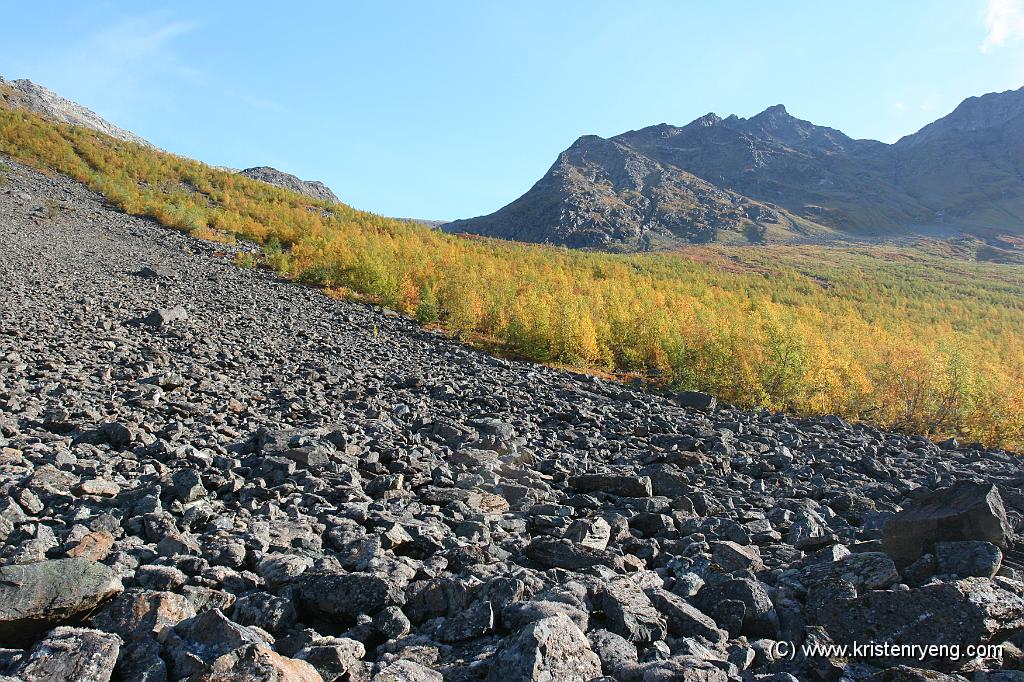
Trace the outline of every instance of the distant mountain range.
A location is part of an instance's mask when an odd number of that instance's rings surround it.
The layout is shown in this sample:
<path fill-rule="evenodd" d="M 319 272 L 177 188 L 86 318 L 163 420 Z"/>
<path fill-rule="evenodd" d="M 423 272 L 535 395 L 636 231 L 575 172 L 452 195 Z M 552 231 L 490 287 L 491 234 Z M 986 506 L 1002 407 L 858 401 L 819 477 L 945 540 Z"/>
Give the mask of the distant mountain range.
<path fill-rule="evenodd" d="M 448 223 L 443 229 L 517 240 L 616 250 L 650 249 L 682 242 L 738 241 L 747 242 L 843 238 L 885 237 L 920 232 L 935 234 L 1024 235 L 1024 89 L 966 99 L 953 112 L 893 144 L 851 138 L 837 130 L 792 117 L 781 104 L 748 119 L 708 114 L 682 127 L 660 124 L 608 138 L 583 136 L 560 155 L 548 172 L 524 195 L 490 215 Z"/>

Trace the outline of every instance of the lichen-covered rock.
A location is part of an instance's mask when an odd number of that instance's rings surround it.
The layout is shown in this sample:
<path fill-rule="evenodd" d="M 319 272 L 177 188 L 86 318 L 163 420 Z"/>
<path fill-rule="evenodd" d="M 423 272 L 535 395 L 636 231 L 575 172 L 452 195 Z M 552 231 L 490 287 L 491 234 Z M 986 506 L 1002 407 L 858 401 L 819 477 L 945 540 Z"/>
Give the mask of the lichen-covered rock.
<path fill-rule="evenodd" d="M 298 585 L 300 603 L 304 609 L 319 616 L 354 618 L 361 614 L 372 615 L 390 605 L 401 605 L 405 603 L 405 595 L 396 583 L 383 577 L 367 573 L 313 573 L 307 572 L 300 577 Z"/>
<path fill-rule="evenodd" d="M 82 558 L 67 558 L 27 564 L 0 567 L 0 640 L 11 644 L 29 641 L 47 628 L 88 612 L 123 590 L 120 578 L 105 565 Z"/>
<path fill-rule="evenodd" d="M 91 625 L 107 632 L 116 633 L 125 639 L 142 639 L 155 636 L 165 627 L 173 627 L 179 623 L 195 616 L 196 612 L 193 606 L 184 596 L 170 592 L 134 589 L 126 591 L 103 606 L 91 619 Z"/>
<path fill-rule="evenodd" d="M 608 624 L 608 629 L 635 643 L 651 643 L 663 640 L 667 634 L 667 628 L 664 616 L 655 608 L 650 599 L 639 587 L 624 579 L 620 579 L 609 583 L 600 589 L 594 599 L 595 605 L 603 611 Z"/>
<path fill-rule="evenodd" d="M 585 635 L 566 616 L 559 614 L 528 624 L 503 642 L 493 657 L 488 682 L 586 682 L 601 675 L 601 661 L 592 650 Z"/>
<path fill-rule="evenodd" d="M 87 680 L 91 682 L 105 682 L 111 678 L 117 661 L 121 643 L 120 638 L 115 635 L 85 628 L 57 627 L 29 650 L 13 675 L 23 682 L 50 682 L 56 680 Z"/>

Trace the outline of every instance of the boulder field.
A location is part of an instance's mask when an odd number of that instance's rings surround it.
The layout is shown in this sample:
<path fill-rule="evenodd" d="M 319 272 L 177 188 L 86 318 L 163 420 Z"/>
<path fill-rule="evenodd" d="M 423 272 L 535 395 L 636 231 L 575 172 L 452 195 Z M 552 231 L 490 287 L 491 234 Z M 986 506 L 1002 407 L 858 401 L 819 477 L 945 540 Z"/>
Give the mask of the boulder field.
<path fill-rule="evenodd" d="M 233 255 L 254 246 L 207 243 L 111 209 L 101 198 L 66 178 L 41 174 L 6 160 L 0 183 L 0 680 L 487 681 L 971 680 L 997 682 L 1024 678 L 1024 576 L 1015 542 L 1024 520 L 1024 472 L 1017 454 L 887 432 L 832 417 L 806 418 L 737 409 L 700 394 L 669 394 L 488 356 L 374 306 L 331 300 L 319 291 L 283 282 L 265 270 L 234 267 Z M 828 647 L 888 643 L 867 652 Z"/>

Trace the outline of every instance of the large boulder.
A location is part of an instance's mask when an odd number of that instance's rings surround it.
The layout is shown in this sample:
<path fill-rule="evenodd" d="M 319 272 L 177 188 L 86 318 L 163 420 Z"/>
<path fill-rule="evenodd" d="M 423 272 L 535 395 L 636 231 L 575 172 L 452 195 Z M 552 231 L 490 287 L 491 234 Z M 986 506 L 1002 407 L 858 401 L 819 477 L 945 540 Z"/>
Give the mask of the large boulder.
<path fill-rule="evenodd" d="M 116 633 L 126 639 L 146 639 L 154 636 L 165 627 L 173 627 L 182 621 L 194 617 L 196 612 L 193 606 L 185 597 L 171 592 L 133 589 L 127 591 L 105 604 L 91 619 L 91 624 L 95 627 L 108 632 Z"/>
<path fill-rule="evenodd" d="M 299 596 L 301 607 L 307 612 L 320 617 L 333 618 L 340 617 L 353 619 L 362 614 L 372 615 L 390 605 L 404 605 L 405 595 L 398 585 L 384 578 L 366 573 L 350 573 L 320 572 L 318 573 L 304 573 L 299 580 Z"/>
<path fill-rule="evenodd" d="M 626 579 L 619 579 L 606 584 L 594 597 L 595 605 L 603 612 L 608 623 L 608 629 L 633 643 L 652 643 L 665 639 L 668 632 L 665 617 L 657 610 L 649 597 L 637 586 Z"/>
<path fill-rule="evenodd" d="M 572 477 L 568 481 L 570 488 L 579 493 L 601 492 L 624 497 L 650 497 L 652 493 L 651 479 L 646 476 L 606 473 L 588 473 Z"/>
<path fill-rule="evenodd" d="M 714 644 L 723 643 L 728 637 L 728 633 L 718 628 L 714 620 L 675 594 L 662 589 L 655 588 L 645 591 L 655 607 L 667 618 L 668 630 L 670 634 L 676 637 L 686 637 L 699 636 Z"/>
<path fill-rule="evenodd" d="M 27 564 L 0 567 L 0 641 L 10 645 L 26 644 L 35 640 L 44 631 L 78 616 L 83 616 L 108 599 L 122 592 L 123 586 L 119 577 L 108 566 L 83 558 L 67 558 Z"/>
<path fill-rule="evenodd" d="M 779 633 L 779 618 L 773 602 L 763 584 L 758 581 L 747 578 L 737 578 L 710 583 L 702 588 L 695 598 L 695 605 L 704 613 L 712 617 L 720 628 L 735 631 L 729 633 L 736 637 L 740 632 L 752 637 L 777 637 Z"/>
<path fill-rule="evenodd" d="M 1004 548 L 1013 535 L 999 491 L 994 485 L 981 485 L 969 483 L 962 483 L 928 493 L 914 500 L 912 504 L 888 520 L 883 527 L 883 549 L 898 562 L 907 565 L 915 560 L 934 543 L 944 541 L 981 540 Z"/>
<path fill-rule="evenodd" d="M 560 568 L 576 571 L 598 565 L 603 566 L 619 571 L 623 570 L 623 558 L 606 549 L 599 549 L 582 544 L 574 544 L 568 540 L 545 537 L 537 537 L 524 550 L 524 554 L 530 559 L 545 567 Z"/>
<path fill-rule="evenodd" d="M 588 640 L 581 630 L 565 615 L 557 614 L 530 624 L 504 640 L 495 654 L 487 682 L 586 682 L 602 675 L 600 658 L 591 650 Z"/>
<path fill-rule="evenodd" d="M 821 623 L 835 642 L 887 642 L 895 644 L 942 644 L 987 643 L 1002 633 L 1009 633 L 1024 626 L 1024 599 L 984 578 L 968 578 L 957 582 L 931 584 L 915 589 L 900 591 L 873 590 L 855 598 L 836 600 L 818 611 Z M 910 658 L 892 658 L 877 662 L 891 665 L 923 663 Z M 926 658 L 923 662 L 929 667 L 942 668 L 950 663 L 946 658 Z"/>

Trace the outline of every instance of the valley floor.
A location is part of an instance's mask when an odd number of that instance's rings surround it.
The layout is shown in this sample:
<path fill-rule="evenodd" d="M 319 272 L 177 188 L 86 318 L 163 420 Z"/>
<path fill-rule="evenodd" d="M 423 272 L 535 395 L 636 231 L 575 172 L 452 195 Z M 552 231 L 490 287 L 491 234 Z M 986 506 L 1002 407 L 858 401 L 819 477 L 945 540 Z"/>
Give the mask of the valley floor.
<path fill-rule="evenodd" d="M 15 166 L 0 192 L 0 568 L 0 675 L 17 679 L 372 680 L 616 680 L 863 679 L 902 664 L 997 680 L 982 671 L 1024 665 L 1024 584 L 1012 542 L 1024 519 L 1024 472 L 1016 456 L 955 447 L 826 418 L 804 419 L 726 408 L 699 410 L 616 383 L 487 356 L 376 307 L 338 301 L 260 270 L 232 266 L 235 247 L 208 243 L 110 209 L 99 196 L 66 178 L 47 176 Z M 955 644 L 1004 643 L 1004 659 L 783 656 L 778 643 L 869 641 Z M 914 525 L 932 508 L 964 523 Z"/>

